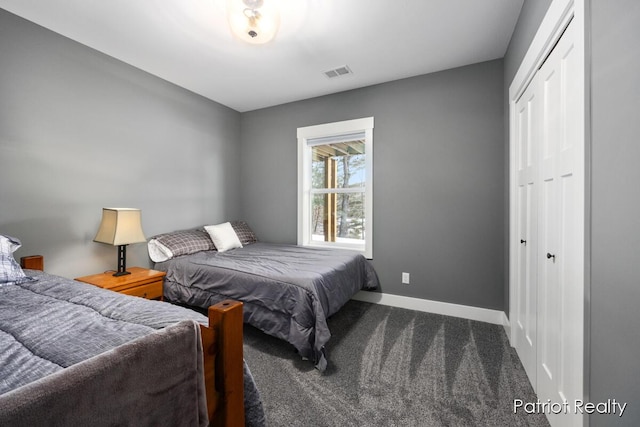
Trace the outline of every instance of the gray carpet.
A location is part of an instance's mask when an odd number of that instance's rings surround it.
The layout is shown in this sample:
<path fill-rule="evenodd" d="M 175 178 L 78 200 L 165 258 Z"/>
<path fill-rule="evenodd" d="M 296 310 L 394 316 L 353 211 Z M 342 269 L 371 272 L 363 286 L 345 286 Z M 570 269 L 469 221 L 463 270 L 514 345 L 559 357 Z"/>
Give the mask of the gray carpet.
<path fill-rule="evenodd" d="M 500 326 L 356 301 L 350 301 L 328 321 L 332 336 L 327 347 L 329 364 L 325 374 L 317 371 L 310 362 L 301 360 L 288 343 L 268 336 L 249 326 L 245 326 L 245 357 L 261 393 L 269 427 L 290 426 L 548 426 L 544 415 L 514 414 L 512 408 L 514 398 L 534 402 L 536 398 L 516 353 L 509 345 L 504 330 Z"/>

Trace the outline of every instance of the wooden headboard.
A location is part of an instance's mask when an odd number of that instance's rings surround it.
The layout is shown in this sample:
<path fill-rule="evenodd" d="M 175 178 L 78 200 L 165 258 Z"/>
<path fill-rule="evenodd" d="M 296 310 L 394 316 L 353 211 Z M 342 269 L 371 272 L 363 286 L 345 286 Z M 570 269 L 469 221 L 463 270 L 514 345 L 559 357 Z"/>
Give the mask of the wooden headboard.
<path fill-rule="evenodd" d="M 200 325 L 204 357 L 204 371 L 208 413 L 210 425 L 227 427 L 244 426 L 245 422 L 244 409 L 243 327 L 243 302 L 227 300 L 209 307 L 208 312 L 209 326 Z M 44 271 L 44 261 L 42 255 L 24 256 L 20 259 L 22 268 Z"/>
<path fill-rule="evenodd" d="M 30 256 L 26 256 L 20 258 L 22 268 L 37 270 L 44 271 L 44 261 L 42 255 L 34 255 Z"/>

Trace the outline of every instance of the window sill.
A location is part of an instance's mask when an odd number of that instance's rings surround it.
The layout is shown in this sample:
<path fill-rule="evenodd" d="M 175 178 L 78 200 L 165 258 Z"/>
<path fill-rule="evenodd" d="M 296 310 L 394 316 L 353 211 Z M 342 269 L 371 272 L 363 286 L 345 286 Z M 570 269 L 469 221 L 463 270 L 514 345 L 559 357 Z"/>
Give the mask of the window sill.
<path fill-rule="evenodd" d="M 321 248 L 330 249 L 347 250 L 357 252 L 363 255 L 367 259 L 371 260 L 373 258 L 371 254 L 367 254 L 365 248 L 361 245 L 353 245 L 334 243 L 308 242 L 310 243 L 304 243 L 300 246 Z"/>

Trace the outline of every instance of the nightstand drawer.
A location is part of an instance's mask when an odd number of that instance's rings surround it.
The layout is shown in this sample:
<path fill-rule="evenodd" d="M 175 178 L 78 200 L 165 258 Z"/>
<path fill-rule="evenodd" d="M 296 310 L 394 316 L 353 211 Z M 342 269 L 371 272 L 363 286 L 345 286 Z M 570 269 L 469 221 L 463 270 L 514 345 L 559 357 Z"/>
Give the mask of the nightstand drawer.
<path fill-rule="evenodd" d="M 76 280 L 116 292 L 151 299 L 163 299 L 163 281 L 166 273 L 164 272 L 138 267 L 132 267 L 127 270 L 130 274 L 118 276 L 114 276 L 111 272 L 107 272 L 93 275 L 76 278 Z"/>
<path fill-rule="evenodd" d="M 119 291 L 120 293 L 129 295 L 136 296 L 148 299 L 161 299 L 163 295 L 163 281 L 161 280 L 155 282 L 140 286 L 132 288 Z"/>

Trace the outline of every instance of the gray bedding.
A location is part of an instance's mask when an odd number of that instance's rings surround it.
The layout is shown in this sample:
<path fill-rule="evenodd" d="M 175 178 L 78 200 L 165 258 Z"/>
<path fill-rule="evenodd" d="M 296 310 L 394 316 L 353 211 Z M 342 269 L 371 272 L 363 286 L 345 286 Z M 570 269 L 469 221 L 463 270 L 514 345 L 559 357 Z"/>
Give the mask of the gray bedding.
<path fill-rule="evenodd" d="M 244 321 L 267 333 L 287 341 L 295 347 L 302 357 L 313 360 L 317 368 L 323 372 L 327 365 L 325 346 L 331 335 L 325 320 L 337 311 L 360 289 L 375 289 L 378 285 L 378 278 L 371 264 L 361 255 L 352 251 L 263 243 L 259 242 L 226 252 L 207 251 L 179 257 L 155 264 L 155 268 L 167 272 L 165 284 L 165 296 L 170 300 L 194 306 L 205 307 L 228 298 L 242 301 L 244 305 Z"/>
<path fill-rule="evenodd" d="M 176 425 L 206 425 L 206 408 L 202 375 L 188 375 L 202 371 L 202 351 L 197 323 L 207 323 L 207 318 L 193 311 L 161 302 L 126 296 L 78 282 L 41 272 L 26 270 L 37 280 L 17 285 L 0 285 L 0 422 L 1 426 L 12 420 L 30 419 L 39 424 L 50 424 L 64 416 L 68 418 L 59 425 L 71 425 L 89 416 L 93 425 L 152 425 L 160 420 Z M 245 389 L 259 401 L 244 403 L 259 420 L 264 418 L 253 378 L 245 365 Z M 137 418 L 142 407 L 145 418 L 132 421 L 128 410 L 135 411 Z M 141 398 L 135 387 L 145 390 L 146 398 Z M 138 369 L 131 369 L 131 363 L 137 363 Z M 117 407 L 130 409 L 117 411 Z"/>

